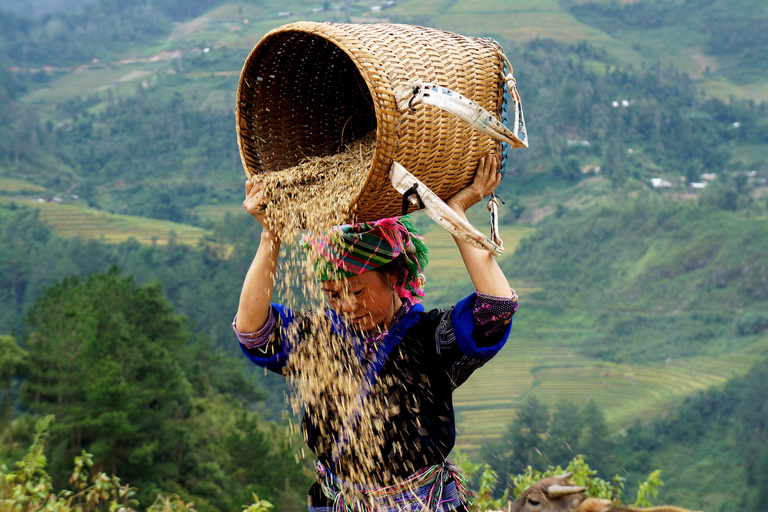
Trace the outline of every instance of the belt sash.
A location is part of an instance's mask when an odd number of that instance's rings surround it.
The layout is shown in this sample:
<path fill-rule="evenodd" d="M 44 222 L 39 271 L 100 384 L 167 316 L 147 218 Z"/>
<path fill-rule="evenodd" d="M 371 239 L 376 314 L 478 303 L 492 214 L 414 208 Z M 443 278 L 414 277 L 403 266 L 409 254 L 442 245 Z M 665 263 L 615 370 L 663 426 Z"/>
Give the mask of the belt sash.
<path fill-rule="evenodd" d="M 404 480 L 385 487 L 374 487 L 344 482 L 331 472 L 326 466 L 319 462 L 316 469 L 318 480 L 324 495 L 333 503 L 332 508 L 320 507 L 310 507 L 310 512 L 319 512 L 325 510 L 336 512 L 355 512 L 406 511 L 419 512 L 451 510 L 466 504 L 472 505 L 474 497 L 467 484 L 468 477 L 458 468 L 447 460 L 441 463 L 423 468 Z"/>

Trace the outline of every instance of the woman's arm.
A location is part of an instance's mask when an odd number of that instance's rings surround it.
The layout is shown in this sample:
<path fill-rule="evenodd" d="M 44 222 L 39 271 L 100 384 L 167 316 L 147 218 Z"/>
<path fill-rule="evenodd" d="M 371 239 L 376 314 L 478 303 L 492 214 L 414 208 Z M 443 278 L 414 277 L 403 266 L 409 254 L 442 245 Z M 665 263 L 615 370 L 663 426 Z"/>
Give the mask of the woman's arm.
<path fill-rule="evenodd" d="M 513 293 L 505 276 L 493 256 L 488 252 L 470 245 L 462 240 L 454 237 L 466 268 L 477 291 L 481 293 L 498 297 L 513 298 Z M 480 159 L 473 183 L 450 198 L 447 203 L 459 216 L 466 220 L 465 211 L 495 190 L 501 180 L 501 175 L 498 169 L 497 161 L 494 155 L 490 154 Z"/>
<path fill-rule="evenodd" d="M 246 209 L 262 226 L 261 240 L 257 252 L 245 278 L 240 298 L 235 327 L 239 332 L 256 332 L 266 324 L 269 315 L 276 268 L 281 241 L 266 223 L 264 217 L 264 205 L 265 199 L 262 183 L 254 183 L 249 180 L 246 184 L 246 196 L 243 205 Z"/>

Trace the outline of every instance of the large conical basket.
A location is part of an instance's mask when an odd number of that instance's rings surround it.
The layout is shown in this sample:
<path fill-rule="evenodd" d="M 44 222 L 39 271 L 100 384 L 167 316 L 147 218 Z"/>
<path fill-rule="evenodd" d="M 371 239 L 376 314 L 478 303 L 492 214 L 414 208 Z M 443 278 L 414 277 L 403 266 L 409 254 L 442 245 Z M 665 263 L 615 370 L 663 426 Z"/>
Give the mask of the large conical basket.
<path fill-rule="evenodd" d="M 290 168 L 309 156 L 322 156 L 340 151 L 345 144 L 375 130 L 377 142 L 373 162 L 361 189 L 354 192 L 349 221 L 368 221 L 401 214 L 403 200 L 390 181 L 389 174 L 393 161 L 397 161 L 441 198 L 445 200 L 470 183 L 480 157 L 490 151 L 502 154 L 501 143 L 449 113 L 430 105 L 408 108 L 402 97 L 419 81 L 445 87 L 470 99 L 502 121 L 505 115 L 505 83 L 505 58 L 499 46 L 489 39 L 468 37 L 445 31 L 414 26 L 389 24 L 347 24 L 298 22 L 279 27 L 267 34 L 255 47 L 246 60 L 238 86 L 237 129 L 241 159 L 248 176 Z"/>

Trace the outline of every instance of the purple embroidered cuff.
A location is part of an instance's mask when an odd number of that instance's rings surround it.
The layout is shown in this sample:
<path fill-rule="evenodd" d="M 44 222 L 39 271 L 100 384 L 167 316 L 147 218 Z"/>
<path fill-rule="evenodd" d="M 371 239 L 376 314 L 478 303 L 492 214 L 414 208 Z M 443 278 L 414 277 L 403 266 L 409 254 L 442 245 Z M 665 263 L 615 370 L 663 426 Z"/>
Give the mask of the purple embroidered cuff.
<path fill-rule="evenodd" d="M 270 309 L 267 320 L 264 326 L 260 329 L 254 332 L 246 333 L 241 332 L 236 329 L 236 324 L 237 316 L 233 319 L 232 328 L 236 335 L 239 341 L 245 348 L 250 349 L 263 348 L 270 340 L 275 329 L 276 323 L 274 312 Z"/>
<path fill-rule="evenodd" d="M 476 326 L 483 328 L 485 335 L 491 335 L 504 329 L 508 325 L 518 306 L 518 297 L 514 290 L 512 290 L 513 297 L 500 297 L 476 292 L 475 304 L 473 310 L 473 315 Z"/>

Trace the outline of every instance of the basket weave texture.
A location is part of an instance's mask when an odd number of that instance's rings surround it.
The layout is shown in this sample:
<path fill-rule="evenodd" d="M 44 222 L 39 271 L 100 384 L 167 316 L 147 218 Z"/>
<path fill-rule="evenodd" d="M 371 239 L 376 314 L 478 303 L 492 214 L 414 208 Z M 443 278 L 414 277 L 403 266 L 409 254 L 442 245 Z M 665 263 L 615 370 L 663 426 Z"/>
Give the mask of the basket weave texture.
<path fill-rule="evenodd" d="M 502 51 L 494 41 L 424 27 L 389 24 L 347 24 L 296 22 L 270 31 L 254 48 L 245 62 L 238 89 L 237 130 L 241 158 L 247 176 L 293 167 L 306 157 L 339 152 L 345 144 L 375 129 L 377 142 L 374 159 L 364 185 L 354 194 L 349 221 L 369 221 L 401 214 L 402 199 L 389 181 L 389 169 L 394 159 L 445 200 L 472 182 L 478 159 L 492 149 L 501 155 L 500 143 L 470 127 L 452 115 L 432 106 L 420 105 L 414 110 L 398 111 L 394 93 L 418 80 L 446 87 L 467 97 L 501 119 L 504 90 Z"/>

